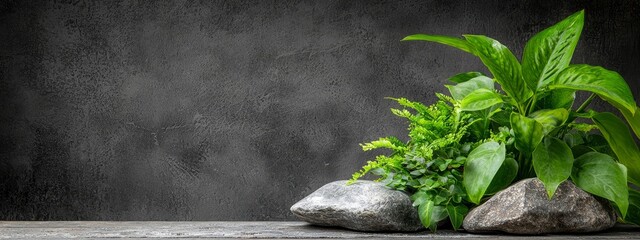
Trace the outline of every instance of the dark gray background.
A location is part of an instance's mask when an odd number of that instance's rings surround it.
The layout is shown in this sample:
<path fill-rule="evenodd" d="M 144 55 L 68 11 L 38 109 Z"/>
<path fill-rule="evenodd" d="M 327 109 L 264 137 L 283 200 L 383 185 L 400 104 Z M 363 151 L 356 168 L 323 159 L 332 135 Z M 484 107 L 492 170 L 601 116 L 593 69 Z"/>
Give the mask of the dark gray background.
<path fill-rule="evenodd" d="M 388 111 L 394 104 L 383 97 L 401 96 L 431 104 L 435 92 L 445 91 L 446 78 L 462 71 L 486 71 L 475 57 L 438 44 L 398 41 L 404 36 L 416 33 L 459 35 L 468 33 L 489 35 L 511 48 L 518 57 L 528 37 L 577 11 L 586 7 L 586 25 L 573 62 L 600 65 L 618 72 L 628 81 L 635 95 L 639 97 L 640 59 L 640 3 L 636 1 L 352 1 L 79 1 L 1 1 L 0 8 L 0 220 L 293 220 L 288 206 L 327 182 L 347 178 L 378 152 L 363 153 L 357 144 L 387 135 L 405 136 L 406 124 Z"/>

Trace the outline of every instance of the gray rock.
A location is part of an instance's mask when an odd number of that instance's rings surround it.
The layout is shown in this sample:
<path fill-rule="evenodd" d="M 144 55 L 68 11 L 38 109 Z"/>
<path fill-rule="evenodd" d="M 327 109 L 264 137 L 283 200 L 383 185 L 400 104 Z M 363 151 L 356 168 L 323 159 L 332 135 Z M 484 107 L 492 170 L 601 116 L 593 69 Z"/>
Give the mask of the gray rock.
<path fill-rule="evenodd" d="M 517 234 L 540 234 L 568 232 L 591 232 L 604 230 L 613 227 L 616 222 L 616 214 L 608 202 L 598 199 L 578 188 L 570 181 L 562 182 L 550 201 L 541 181 L 536 178 L 529 178 L 521 181 L 498 193 L 483 204 L 470 211 L 463 223 L 463 228 L 470 232 L 486 232 L 499 231 Z"/>
<path fill-rule="evenodd" d="M 409 196 L 405 193 L 387 188 L 381 183 L 369 181 L 358 181 L 351 185 L 346 185 L 346 181 L 337 181 L 325 185 L 292 206 L 291 211 L 300 219 L 316 225 L 327 226 L 337 226 L 360 231 L 416 231 L 424 229 L 420 222 L 417 211 L 413 206 Z"/>

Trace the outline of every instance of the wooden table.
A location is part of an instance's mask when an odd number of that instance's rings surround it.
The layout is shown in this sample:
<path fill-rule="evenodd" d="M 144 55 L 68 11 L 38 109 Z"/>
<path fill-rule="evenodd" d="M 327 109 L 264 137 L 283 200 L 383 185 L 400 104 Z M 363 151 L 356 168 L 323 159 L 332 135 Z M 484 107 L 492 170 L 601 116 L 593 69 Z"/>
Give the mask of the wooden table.
<path fill-rule="evenodd" d="M 301 239 L 318 239 L 327 238 L 350 239 L 356 238 L 401 239 L 412 239 L 423 238 L 446 239 L 468 238 L 472 239 L 519 238 L 532 238 L 523 236 L 503 235 L 482 235 L 446 230 L 441 230 L 434 234 L 427 231 L 414 233 L 371 233 L 359 232 L 336 228 L 328 228 L 312 226 L 302 222 L 231 222 L 227 221 L 199 222 L 128 221 L 117 222 L 105 221 L 57 221 L 53 222 L 33 221 L 18 222 L 14 221 L 0 221 L 0 238 L 9 239 L 48 239 L 81 238 L 101 239 L 112 238 L 148 238 L 181 239 L 232 238 Z M 625 225 L 619 225 L 614 228 L 605 232 L 582 235 L 552 235 L 533 237 L 543 239 L 640 239 L 640 227 Z"/>

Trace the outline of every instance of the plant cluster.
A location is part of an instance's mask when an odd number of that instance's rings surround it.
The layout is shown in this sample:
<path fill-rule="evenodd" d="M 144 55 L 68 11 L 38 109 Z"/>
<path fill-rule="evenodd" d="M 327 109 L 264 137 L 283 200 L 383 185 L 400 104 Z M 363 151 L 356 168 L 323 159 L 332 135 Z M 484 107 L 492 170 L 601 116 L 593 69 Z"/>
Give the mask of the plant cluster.
<path fill-rule="evenodd" d="M 377 174 L 390 186 L 410 193 L 424 225 L 434 230 L 437 222 L 449 217 L 455 229 L 459 226 L 470 205 L 480 203 L 483 198 L 523 178 L 536 177 L 542 181 L 550 199 L 559 185 L 569 179 L 582 189 L 592 194 L 609 200 L 617 209 L 621 220 L 640 225 L 640 194 L 628 185 L 640 186 L 640 151 L 631 132 L 640 138 L 640 111 L 626 82 L 618 73 L 596 66 L 570 63 L 581 33 L 584 21 L 584 12 L 580 11 L 533 36 L 526 45 L 520 62 L 509 49 L 496 40 L 480 35 L 463 35 L 464 38 L 421 34 L 412 35 L 402 39 L 435 42 L 454 47 L 479 57 L 493 77 L 489 77 L 479 72 L 469 72 L 456 75 L 449 79 L 455 84 L 447 86 L 451 97 L 438 94 L 440 101 L 428 107 L 405 99 L 394 99 L 406 109 L 392 109 L 393 114 L 409 119 L 409 141 L 405 144 L 396 138 L 388 137 L 362 145 L 363 149 L 388 148 L 394 150 L 390 156 L 380 155 L 352 177 L 354 181 L 369 171 Z M 597 112 L 587 107 L 598 96 L 619 110 L 626 122 L 609 112 Z M 591 93 L 590 97 L 579 105 L 575 103 L 577 90 Z"/>

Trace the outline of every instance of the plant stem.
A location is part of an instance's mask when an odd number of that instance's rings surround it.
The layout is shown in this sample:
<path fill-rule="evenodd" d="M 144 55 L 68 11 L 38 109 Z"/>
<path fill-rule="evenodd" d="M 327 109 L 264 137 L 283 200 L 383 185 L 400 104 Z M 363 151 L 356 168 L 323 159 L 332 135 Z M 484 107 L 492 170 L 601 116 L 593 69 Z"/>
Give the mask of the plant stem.
<path fill-rule="evenodd" d="M 535 108 L 535 105 L 537 100 L 537 96 L 534 92 L 534 94 L 529 105 L 529 108 L 527 112 L 527 116 L 532 113 Z"/>
<path fill-rule="evenodd" d="M 519 152 L 517 161 L 519 165 L 519 172 L 518 170 L 519 179 L 524 179 L 526 175 L 524 171 L 525 171 L 526 167 L 524 161 L 523 163 L 522 153 L 520 153 Z"/>
<path fill-rule="evenodd" d="M 489 118 L 485 118 L 484 121 L 484 127 L 482 135 L 484 135 L 481 137 L 486 138 L 490 137 L 488 136 L 487 136 L 489 132 L 490 134 L 489 122 L 490 124 Z"/>
<path fill-rule="evenodd" d="M 595 97 L 597 95 L 594 93 L 592 93 L 587 100 L 585 100 L 581 106 L 575 111 L 578 113 L 579 113 L 583 112 L 586 107 L 590 104 Z"/>
<path fill-rule="evenodd" d="M 518 173 L 519 179 L 523 179 L 527 178 L 536 177 L 536 175 L 534 171 L 530 156 L 526 156 L 521 151 L 518 155 L 518 159 L 517 161 L 519 165 L 519 171 Z"/>
<path fill-rule="evenodd" d="M 523 107 L 523 105 L 519 103 L 517 104 L 519 105 L 517 105 L 519 113 L 525 116 L 527 115 L 526 107 Z"/>
<path fill-rule="evenodd" d="M 459 125 L 461 116 L 461 110 L 459 108 L 455 107 L 454 108 L 455 116 L 454 128 L 454 132 L 457 132 L 458 130 Z"/>
<path fill-rule="evenodd" d="M 592 101 L 595 98 L 596 94 L 594 93 L 592 93 L 581 105 L 576 111 L 576 113 L 580 113 L 583 112 Z M 569 117 L 563 126 L 565 126 L 574 121 L 577 117 L 572 115 L 572 116 Z M 565 134 L 567 129 L 563 129 L 562 135 L 564 135 Z"/>

